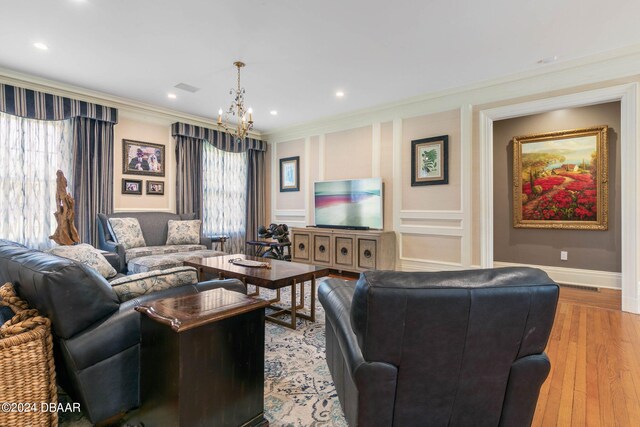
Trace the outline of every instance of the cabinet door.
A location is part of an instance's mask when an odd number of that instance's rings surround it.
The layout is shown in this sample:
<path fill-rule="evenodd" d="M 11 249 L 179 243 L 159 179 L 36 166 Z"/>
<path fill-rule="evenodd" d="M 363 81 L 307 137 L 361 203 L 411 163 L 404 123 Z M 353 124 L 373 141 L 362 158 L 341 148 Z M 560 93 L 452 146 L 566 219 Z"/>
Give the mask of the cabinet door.
<path fill-rule="evenodd" d="M 310 248 L 309 250 L 310 234 L 297 234 L 297 233 L 293 235 L 293 259 L 300 261 L 310 261 Z"/>
<path fill-rule="evenodd" d="M 376 269 L 377 241 L 363 238 L 358 238 L 358 268 L 363 269 Z"/>
<path fill-rule="evenodd" d="M 330 246 L 330 236 L 320 235 L 314 235 L 314 249 L 313 254 L 314 262 L 325 263 L 330 263 L 330 253 L 331 255 Z"/>
<path fill-rule="evenodd" d="M 353 241 L 354 239 L 350 237 L 336 237 L 335 242 L 335 265 L 343 267 L 353 267 L 354 261 Z"/>

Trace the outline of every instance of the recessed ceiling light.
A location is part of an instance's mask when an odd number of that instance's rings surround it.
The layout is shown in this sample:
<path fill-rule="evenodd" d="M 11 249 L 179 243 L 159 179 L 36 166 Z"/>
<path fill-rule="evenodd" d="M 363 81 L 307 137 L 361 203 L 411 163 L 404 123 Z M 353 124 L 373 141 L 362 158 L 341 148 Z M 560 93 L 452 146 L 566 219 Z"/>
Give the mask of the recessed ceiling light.
<path fill-rule="evenodd" d="M 271 109 L 270 114 L 274 116 L 278 115 L 278 111 L 276 110 L 272 110 Z"/>
<path fill-rule="evenodd" d="M 554 62 L 558 60 L 558 56 L 556 55 L 548 57 L 544 58 L 543 58 L 537 61 L 538 64 L 546 64 Z"/>
<path fill-rule="evenodd" d="M 48 46 L 46 44 L 39 42 L 37 42 L 32 45 L 38 49 L 43 50 L 48 50 Z"/>
<path fill-rule="evenodd" d="M 168 93 L 168 98 L 172 99 L 176 99 L 177 97 L 176 95 L 172 93 Z"/>
<path fill-rule="evenodd" d="M 345 94 L 343 93 L 345 92 L 339 91 L 338 90 L 335 94 L 336 97 L 340 98 L 344 97 Z"/>

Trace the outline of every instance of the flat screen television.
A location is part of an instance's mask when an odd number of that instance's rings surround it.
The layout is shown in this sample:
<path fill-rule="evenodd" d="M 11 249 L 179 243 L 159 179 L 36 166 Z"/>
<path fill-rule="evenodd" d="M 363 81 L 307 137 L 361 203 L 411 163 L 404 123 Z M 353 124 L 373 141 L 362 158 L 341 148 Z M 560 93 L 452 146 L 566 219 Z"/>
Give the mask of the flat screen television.
<path fill-rule="evenodd" d="M 383 187 L 381 178 L 332 181 L 314 182 L 315 222 L 317 227 L 345 228 L 356 229 L 383 229 Z"/>

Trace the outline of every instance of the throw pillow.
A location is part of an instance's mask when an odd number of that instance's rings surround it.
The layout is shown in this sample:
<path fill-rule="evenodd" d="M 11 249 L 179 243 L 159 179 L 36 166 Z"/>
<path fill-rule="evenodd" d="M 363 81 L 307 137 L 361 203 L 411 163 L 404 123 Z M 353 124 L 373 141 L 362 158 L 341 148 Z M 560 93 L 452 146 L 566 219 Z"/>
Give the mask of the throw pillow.
<path fill-rule="evenodd" d="M 168 220 L 168 226 L 167 245 L 200 244 L 201 232 L 202 220 L 186 220 L 182 221 L 174 220 Z"/>
<path fill-rule="evenodd" d="M 175 267 L 166 270 L 141 273 L 130 275 L 117 279 L 112 280 L 110 284 L 121 302 L 127 301 L 134 298 L 151 293 L 175 287 L 198 283 L 198 277 L 197 270 L 192 267 Z"/>
<path fill-rule="evenodd" d="M 117 275 L 117 271 L 112 266 L 106 259 L 99 250 L 88 244 L 77 244 L 79 245 L 64 246 L 60 246 L 47 250 L 48 253 L 77 261 L 94 269 L 106 279 L 112 278 Z"/>
<path fill-rule="evenodd" d="M 109 218 L 109 224 L 117 243 L 122 244 L 125 250 L 127 249 L 146 246 L 146 244 L 137 218 Z"/>

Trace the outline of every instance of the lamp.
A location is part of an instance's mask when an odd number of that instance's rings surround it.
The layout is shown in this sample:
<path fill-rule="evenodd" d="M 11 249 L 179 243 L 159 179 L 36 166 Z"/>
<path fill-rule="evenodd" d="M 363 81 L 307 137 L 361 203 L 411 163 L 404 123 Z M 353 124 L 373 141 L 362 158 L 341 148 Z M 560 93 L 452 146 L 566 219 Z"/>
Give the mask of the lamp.
<path fill-rule="evenodd" d="M 244 99 L 245 90 L 240 86 L 240 69 L 246 65 L 242 61 L 237 61 L 233 63 L 237 68 L 237 89 L 230 89 L 230 93 L 234 98 L 228 110 L 224 114 L 224 122 L 223 119 L 223 110 L 219 108 L 217 123 L 218 127 L 224 129 L 224 131 L 235 136 L 238 141 L 244 139 L 248 132 L 253 126 L 252 109 L 245 110 Z M 236 126 L 229 124 L 228 119 L 231 116 L 236 116 L 237 122 Z"/>

